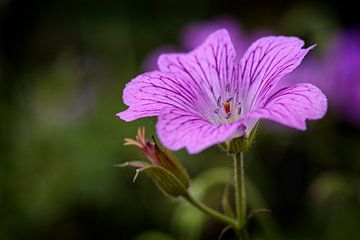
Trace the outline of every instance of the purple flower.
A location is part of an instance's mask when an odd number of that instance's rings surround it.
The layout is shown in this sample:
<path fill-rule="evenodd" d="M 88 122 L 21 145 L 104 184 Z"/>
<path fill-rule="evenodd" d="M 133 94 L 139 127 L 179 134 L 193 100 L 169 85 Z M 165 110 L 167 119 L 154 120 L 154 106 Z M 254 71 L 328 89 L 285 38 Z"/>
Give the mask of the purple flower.
<path fill-rule="evenodd" d="M 360 126 L 360 49 L 360 30 L 348 30 L 338 35 L 332 42 L 325 58 L 322 81 L 324 86 L 324 91 L 328 93 L 330 98 L 330 101 L 340 115 L 349 121 Z"/>
<path fill-rule="evenodd" d="M 186 26 L 183 30 L 181 36 L 181 42 L 183 47 L 187 50 L 191 50 L 195 48 L 204 42 L 210 34 L 214 32 L 219 29 L 226 29 L 230 36 L 233 43 L 235 49 L 237 53 L 243 53 L 246 49 L 250 43 L 250 41 L 248 37 L 239 24 L 236 20 L 230 17 L 223 16 L 215 18 L 209 21 L 201 22 L 194 22 Z"/>
<path fill-rule="evenodd" d="M 189 51 L 195 48 L 199 45 L 203 43 L 209 35 L 219 29 L 225 28 L 229 33 L 235 48 L 238 53 L 243 53 L 246 49 L 250 43 L 250 39 L 246 35 L 236 20 L 231 17 L 224 16 L 213 19 L 209 21 L 205 21 L 193 22 L 185 26 L 181 33 L 180 42 L 181 49 L 185 51 Z M 157 60 L 161 54 L 166 53 L 174 52 L 175 46 L 170 45 L 166 44 L 152 51 L 146 56 L 143 64 L 143 68 L 147 71 L 153 70 L 157 69 Z"/>
<path fill-rule="evenodd" d="M 217 17 L 209 21 L 205 21 L 193 22 L 188 25 L 186 25 L 182 31 L 181 38 L 181 46 L 185 51 L 189 51 L 195 48 L 199 45 L 203 43 L 210 34 L 219 29 L 226 29 L 230 36 L 235 49 L 237 53 L 239 59 L 245 51 L 248 46 L 255 40 L 262 36 L 271 35 L 272 31 L 264 28 L 260 28 L 255 30 L 250 33 L 245 32 L 237 20 L 231 17 L 227 16 L 220 16 L 222 17 Z M 147 71 L 157 69 L 157 60 L 160 55 L 164 53 L 174 52 L 175 47 L 170 45 L 165 45 L 158 48 L 151 52 L 147 55 L 143 64 L 143 68 Z"/>
<path fill-rule="evenodd" d="M 185 147 L 189 153 L 197 153 L 210 146 L 227 141 L 240 136 L 248 136 L 252 129 L 259 119 L 269 119 L 300 130 L 306 130 L 305 119 L 318 119 L 324 116 L 327 108 L 327 100 L 323 93 L 316 87 L 310 84 L 299 84 L 276 91 L 273 90 L 279 80 L 296 68 L 307 53 L 313 46 L 303 49 L 304 42 L 296 37 L 273 36 L 261 38 L 251 45 L 240 61 L 237 61 L 235 49 L 226 30 L 218 30 L 209 36 L 205 42 L 190 53 L 168 54 L 161 55 L 158 61 L 159 70 L 146 73 L 140 75 L 127 84 L 123 93 L 124 103 L 130 107 L 116 116 L 128 122 L 143 117 L 158 116 L 158 121 L 156 126 L 158 135 L 162 143 L 169 149 L 177 150 Z"/>
<path fill-rule="evenodd" d="M 310 82 L 317 85 L 325 92 L 329 99 L 329 104 L 332 106 L 335 113 L 344 120 L 360 126 L 360 98 L 360 30 L 348 30 L 338 34 L 330 41 L 330 45 L 322 56 L 308 58 L 304 63 L 289 76 L 285 77 L 277 87 L 289 86 L 291 83 Z"/>
<path fill-rule="evenodd" d="M 143 64 L 142 68 L 146 70 L 153 70 L 157 69 L 157 60 L 161 54 L 166 53 L 174 52 L 176 48 L 173 46 L 169 45 L 165 45 L 157 48 L 151 52 L 147 55 Z"/>

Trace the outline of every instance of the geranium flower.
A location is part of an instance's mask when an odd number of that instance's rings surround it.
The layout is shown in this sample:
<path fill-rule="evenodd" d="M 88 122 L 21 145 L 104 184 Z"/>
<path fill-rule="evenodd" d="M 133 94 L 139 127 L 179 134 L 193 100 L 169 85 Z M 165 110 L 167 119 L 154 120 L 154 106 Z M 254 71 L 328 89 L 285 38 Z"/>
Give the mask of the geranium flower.
<path fill-rule="evenodd" d="M 305 119 L 318 119 L 324 116 L 327 108 L 327 100 L 323 93 L 316 87 L 307 83 L 299 84 L 276 91 L 272 91 L 280 79 L 298 66 L 304 57 L 313 46 L 303 49 L 304 42 L 296 37 L 274 36 L 261 38 L 251 45 L 240 61 L 236 60 L 236 53 L 227 31 L 223 29 L 212 33 L 204 43 L 189 53 L 162 54 L 158 60 L 159 70 L 145 73 L 137 77 L 127 84 L 123 93 L 124 103 L 130 107 L 116 115 L 126 121 L 132 121 L 136 119 L 145 117 L 158 116 L 157 133 L 162 143 L 171 150 L 187 149 L 189 153 L 197 153 L 213 145 L 227 141 L 240 136 L 247 137 L 259 119 L 269 119 L 290 127 L 301 130 L 306 130 Z"/>

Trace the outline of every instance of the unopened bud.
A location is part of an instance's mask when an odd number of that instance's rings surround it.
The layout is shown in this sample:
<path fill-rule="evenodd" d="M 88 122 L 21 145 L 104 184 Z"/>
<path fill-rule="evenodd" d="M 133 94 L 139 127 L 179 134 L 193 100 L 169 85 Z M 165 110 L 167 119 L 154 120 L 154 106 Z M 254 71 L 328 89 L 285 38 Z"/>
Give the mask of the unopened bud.
<path fill-rule="evenodd" d="M 188 186 L 184 185 L 184 183 L 177 177 L 171 172 L 163 167 L 150 166 L 137 170 L 140 172 L 145 172 L 155 183 L 162 192 L 173 197 L 177 197 L 183 195 L 187 190 Z"/>
<path fill-rule="evenodd" d="M 149 175 L 159 188 L 162 191 L 168 195 L 175 197 L 179 196 L 185 193 L 190 184 L 190 179 L 185 169 L 179 161 L 166 149 L 159 146 L 153 137 L 152 141 L 147 140 L 145 136 L 145 128 L 139 128 L 136 138 L 136 140 L 130 139 L 125 139 L 125 145 L 132 145 L 137 147 L 141 149 L 144 156 L 148 159 L 150 163 L 144 162 L 129 162 L 124 164 L 116 165 L 122 167 L 128 166 L 136 168 L 137 170 L 134 180 L 136 179 L 140 172 L 144 172 Z"/>

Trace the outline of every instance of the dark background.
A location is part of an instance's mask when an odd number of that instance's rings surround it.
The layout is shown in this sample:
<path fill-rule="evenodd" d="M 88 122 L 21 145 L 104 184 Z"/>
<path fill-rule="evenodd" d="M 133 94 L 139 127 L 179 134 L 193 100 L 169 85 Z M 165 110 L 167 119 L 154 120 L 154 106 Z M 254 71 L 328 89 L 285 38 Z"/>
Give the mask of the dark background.
<path fill-rule="evenodd" d="M 147 119 L 126 123 L 116 118 L 115 113 L 125 108 L 121 98 L 123 87 L 130 79 L 143 71 L 141 67 L 147 54 L 163 44 L 179 45 L 180 33 L 184 26 L 194 21 L 206 21 L 218 16 L 232 16 L 248 30 L 260 27 L 272 29 L 278 33 L 296 35 L 311 43 L 316 42 L 321 50 L 335 30 L 359 27 L 359 13 L 354 1 L 331 3 L 327 1 L 278 2 L 262 1 L 109 1 L 79 1 L 0 0 L 0 118 L 0 239 L 157 239 L 217 239 L 223 226 L 207 218 L 180 201 L 165 199 L 148 178 L 140 177 L 136 183 L 132 183 L 133 170 L 112 168 L 112 164 L 132 160 L 142 160 L 136 149 L 122 146 L 124 137 L 134 137 L 137 127 L 144 125 L 153 134 L 155 119 Z M 320 121 L 310 122 L 308 132 L 299 132 L 267 123 L 263 124 L 255 145 L 246 156 L 247 175 L 254 185 L 247 188 L 261 192 L 250 196 L 252 206 L 271 208 L 272 214 L 255 218 L 250 225 L 251 239 L 360 239 L 360 129 L 334 115 L 331 106 L 327 116 Z M 200 180 L 194 183 L 194 188 L 210 190 L 204 193 L 205 202 L 214 207 L 218 207 L 224 183 L 232 174 L 225 175 L 232 163 L 215 147 L 200 154 L 188 156 L 184 150 L 176 153 L 194 178 L 209 169 L 214 171 L 200 176 Z M 233 235 L 229 232 L 223 239 L 232 239 Z"/>

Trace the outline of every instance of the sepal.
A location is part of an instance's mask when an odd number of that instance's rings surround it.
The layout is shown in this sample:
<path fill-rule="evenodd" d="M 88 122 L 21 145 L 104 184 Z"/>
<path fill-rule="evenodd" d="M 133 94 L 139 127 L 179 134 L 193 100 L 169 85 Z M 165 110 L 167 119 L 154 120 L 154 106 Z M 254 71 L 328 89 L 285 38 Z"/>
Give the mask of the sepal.
<path fill-rule="evenodd" d="M 125 145 L 130 145 L 135 146 L 141 150 L 143 154 L 150 162 L 135 161 L 114 165 L 117 167 L 132 167 L 137 169 L 133 181 L 135 181 L 141 172 L 145 172 L 155 183 L 161 191 L 168 195 L 175 197 L 179 196 L 185 193 L 190 184 L 190 179 L 185 168 L 183 166 L 167 149 L 159 146 L 153 136 L 152 141 L 147 140 L 145 136 L 145 128 L 139 128 L 135 141 L 134 139 L 125 139 Z"/>
<path fill-rule="evenodd" d="M 157 143 L 154 137 L 153 136 L 153 140 L 155 144 L 155 151 L 157 154 L 158 160 L 161 166 L 166 169 L 173 173 L 184 185 L 187 189 L 189 187 L 190 183 L 190 178 L 186 170 L 180 162 L 180 161 L 176 159 L 174 155 L 167 149 L 160 147 Z"/>
<path fill-rule="evenodd" d="M 248 151 L 252 145 L 254 141 L 256 135 L 257 129 L 259 125 L 259 123 L 258 121 L 251 131 L 247 136 L 243 136 L 234 138 L 229 141 L 219 144 L 221 148 L 231 154 L 235 154 Z"/>
<path fill-rule="evenodd" d="M 162 167 L 153 166 L 150 166 L 137 170 L 137 173 L 145 172 L 155 183 L 160 190 L 166 194 L 169 195 L 173 197 L 177 197 L 183 195 L 187 190 L 188 186 L 185 186 L 184 183 L 171 172 Z"/>

